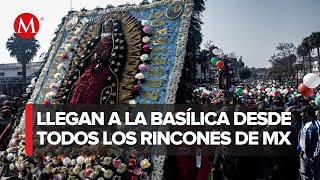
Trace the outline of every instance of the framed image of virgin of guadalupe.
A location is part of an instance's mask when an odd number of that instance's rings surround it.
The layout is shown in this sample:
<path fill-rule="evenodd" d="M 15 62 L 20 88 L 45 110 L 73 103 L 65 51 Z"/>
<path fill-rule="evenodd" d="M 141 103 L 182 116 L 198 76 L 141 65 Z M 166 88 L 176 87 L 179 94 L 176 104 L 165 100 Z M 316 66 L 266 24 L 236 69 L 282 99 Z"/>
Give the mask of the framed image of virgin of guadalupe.
<path fill-rule="evenodd" d="M 191 17 L 193 9 L 193 0 L 171 1 L 165 0 L 143 5 L 125 5 L 117 7 L 99 8 L 92 10 L 83 10 L 76 12 L 72 12 L 63 18 L 49 49 L 45 57 L 45 63 L 38 78 L 37 82 L 33 85 L 34 89 L 28 102 L 32 104 L 124 104 L 132 103 L 141 104 L 174 104 L 186 53 L 186 48 Z M 134 157 L 130 155 L 121 158 L 111 156 L 98 157 L 85 156 L 93 163 L 91 169 L 99 172 L 96 178 L 112 178 L 131 177 L 138 179 L 162 179 L 165 156 L 149 156 L 145 154 L 145 156 Z M 57 174 L 62 174 L 67 178 L 79 177 L 87 167 L 79 167 L 70 163 L 66 172 L 63 165 L 65 157 L 50 157 L 50 162 L 54 162 L 56 173 L 48 175 L 48 167 L 44 164 L 45 170 L 40 171 L 47 173 L 48 178 L 56 178 Z M 9 162 L 15 164 L 25 162 L 25 158 L 19 158 L 24 148 L 25 118 L 24 113 L 20 119 L 19 125 L 15 129 L 15 134 L 22 134 L 11 138 L 20 146 L 13 148 L 11 143 L 7 149 L 16 157 Z M 38 160 L 32 157 L 26 159 L 34 164 Z M 70 162 L 79 161 L 79 158 L 75 159 L 70 158 Z M 15 169 L 24 175 L 25 171 L 20 169 Z M 105 168 L 103 173 L 101 167 Z"/>
<path fill-rule="evenodd" d="M 71 14 L 66 18 L 62 32 L 58 34 L 59 42 L 53 44 L 54 50 L 49 51 L 50 63 L 46 64 L 48 71 L 47 75 L 40 78 L 45 83 L 37 88 L 37 93 L 33 94 L 35 102 L 49 104 L 57 103 L 66 104 L 126 104 L 132 101 L 138 104 L 170 104 L 174 103 L 185 55 L 185 51 L 193 1 L 177 1 L 173 3 L 165 1 L 156 2 L 151 4 L 135 6 L 125 6 L 114 8 L 109 8 L 104 10 L 84 11 Z M 104 32 L 108 21 L 110 25 L 110 32 Z M 94 69 L 95 64 L 100 68 Z M 108 47 L 101 43 L 105 42 Z"/>

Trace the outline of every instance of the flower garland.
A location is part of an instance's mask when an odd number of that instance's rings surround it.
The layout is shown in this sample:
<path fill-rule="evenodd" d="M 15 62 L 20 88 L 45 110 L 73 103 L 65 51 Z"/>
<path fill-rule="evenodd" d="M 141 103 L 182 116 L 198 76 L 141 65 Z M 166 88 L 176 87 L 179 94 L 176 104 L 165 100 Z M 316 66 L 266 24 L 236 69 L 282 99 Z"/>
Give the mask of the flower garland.
<path fill-rule="evenodd" d="M 125 159 L 113 156 L 98 156 L 94 155 L 86 156 L 81 155 L 79 156 L 57 156 L 53 157 L 49 155 L 41 157 L 39 152 L 35 151 L 35 157 L 27 157 L 23 152 L 19 152 L 17 156 L 11 152 L 0 155 L 3 157 L 2 161 L 9 163 L 16 157 L 16 162 L 9 165 L 10 170 L 13 171 L 17 170 L 19 174 L 19 178 L 30 179 L 83 179 L 87 178 L 94 179 L 108 179 L 117 178 L 135 180 L 149 180 L 150 178 L 149 174 L 151 170 L 150 158 L 148 157 L 148 153 L 144 153 L 139 159 L 136 155 L 136 151 L 132 151 L 132 152 L 128 159 Z M 17 138 L 21 138 L 19 134 L 15 133 L 13 136 Z M 19 147 L 23 146 L 24 141 L 20 141 Z M 12 146 L 16 146 L 11 143 Z"/>
<path fill-rule="evenodd" d="M 151 34 L 150 34 L 152 30 L 150 26 L 148 26 L 148 20 L 143 20 L 142 19 L 141 24 L 143 27 L 143 38 L 140 40 L 142 41 L 141 54 L 142 54 L 139 59 L 139 64 L 137 68 L 138 69 L 138 73 L 135 76 L 136 81 L 133 87 L 134 93 L 133 99 L 129 101 L 128 103 L 131 104 L 137 104 L 137 103 L 134 99 L 139 93 L 139 91 L 141 88 L 141 87 L 138 83 L 139 81 L 142 85 L 145 81 L 144 80 L 144 75 L 142 72 L 147 70 L 146 62 L 147 64 L 149 61 L 149 54 L 151 53 L 151 49 L 149 43 Z"/>

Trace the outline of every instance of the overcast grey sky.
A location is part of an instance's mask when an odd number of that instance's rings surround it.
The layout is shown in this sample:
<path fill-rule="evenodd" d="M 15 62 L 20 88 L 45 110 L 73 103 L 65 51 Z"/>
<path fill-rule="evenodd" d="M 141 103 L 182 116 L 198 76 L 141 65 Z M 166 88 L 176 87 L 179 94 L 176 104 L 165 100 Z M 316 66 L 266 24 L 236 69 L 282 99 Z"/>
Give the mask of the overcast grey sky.
<path fill-rule="evenodd" d="M 220 47 L 226 52 L 234 52 L 239 56 L 243 56 L 244 63 L 250 67 L 267 67 L 272 65 L 268 61 L 271 56 L 276 52 L 275 48 L 279 42 L 283 42 L 294 43 L 296 46 L 300 44 L 303 38 L 310 35 L 313 31 L 320 31 L 320 0 L 207 0 L 206 7 L 207 8 L 203 15 L 204 26 L 202 27 L 205 41 L 212 40 L 216 46 Z"/>
<path fill-rule="evenodd" d="M 251 67 L 265 67 L 270 66 L 268 60 L 275 51 L 276 45 L 280 42 L 291 42 L 296 45 L 300 44 L 303 37 L 307 36 L 314 31 L 320 31 L 320 25 L 319 21 L 320 13 L 320 0 L 253 0 L 207 0 L 206 6 L 206 10 L 203 15 L 204 24 L 202 28 L 202 32 L 204 36 L 204 42 L 211 40 L 226 52 L 235 52 L 237 56 L 243 56 L 244 63 Z M 47 51 L 55 29 L 60 22 L 62 17 L 70 10 L 71 5 L 70 0 L 9 0 L 2 4 L 0 24 L 0 63 L 11 63 L 17 61 L 9 57 L 9 53 L 5 48 L 6 39 L 11 36 L 13 32 L 13 23 L 15 18 L 20 14 L 24 12 L 29 12 L 44 20 L 40 22 L 40 29 L 36 37 L 40 41 L 41 48 L 38 54 Z M 84 7 L 88 9 L 93 9 L 98 6 L 104 7 L 108 4 L 118 5 L 128 2 L 138 4 L 142 0 L 72 0 L 73 9 L 78 10 Z"/>

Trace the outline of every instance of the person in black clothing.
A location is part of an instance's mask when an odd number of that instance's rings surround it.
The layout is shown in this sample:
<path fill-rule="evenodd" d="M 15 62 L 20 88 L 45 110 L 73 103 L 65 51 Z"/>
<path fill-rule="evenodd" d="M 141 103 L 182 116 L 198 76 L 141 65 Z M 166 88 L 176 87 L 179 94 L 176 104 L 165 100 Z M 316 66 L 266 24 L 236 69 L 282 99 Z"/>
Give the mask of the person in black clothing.
<path fill-rule="evenodd" d="M 284 134 L 287 132 L 291 132 L 288 139 L 292 145 L 288 145 L 285 143 L 282 145 L 273 145 L 263 146 L 267 157 L 269 154 L 269 158 L 265 158 L 264 166 L 268 165 L 267 170 L 269 175 L 265 174 L 265 175 L 270 177 L 256 177 L 259 178 L 268 178 L 272 180 L 296 180 L 298 177 L 299 167 L 298 156 L 296 152 L 297 142 L 298 142 L 297 138 L 298 134 L 296 128 L 292 125 L 288 126 L 282 125 L 278 125 L 274 126 L 269 126 L 262 130 L 270 133 L 268 134 L 272 134 L 272 132 L 283 132 Z M 284 112 L 284 108 L 278 108 L 271 110 L 279 113 Z"/>

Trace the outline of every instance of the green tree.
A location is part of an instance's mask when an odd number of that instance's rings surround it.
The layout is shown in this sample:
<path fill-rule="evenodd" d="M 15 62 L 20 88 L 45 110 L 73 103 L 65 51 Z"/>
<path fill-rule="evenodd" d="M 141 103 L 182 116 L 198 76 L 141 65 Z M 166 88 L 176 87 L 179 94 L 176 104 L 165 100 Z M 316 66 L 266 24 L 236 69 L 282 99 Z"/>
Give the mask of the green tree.
<path fill-rule="evenodd" d="M 302 72 L 306 73 L 305 70 L 305 59 L 308 55 L 308 50 L 304 47 L 301 45 L 299 45 L 297 49 L 297 52 L 296 53 L 298 57 L 302 58 L 303 69 L 304 71 Z"/>
<path fill-rule="evenodd" d="M 286 66 L 281 65 L 281 67 L 279 64 L 278 66 L 274 66 L 270 67 L 267 71 L 267 75 L 272 78 L 278 80 L 280 83 L 282 79 L 282 77 L 286 77 L 287 75 L 287 70 Z"/>
<path fill-rule="evenodd" d="M 7 40 L 6 44 L 6 48 L 9 52 L 11 57 L 14 57 L 17 61 L 19 63 L 22 65 L 23 83 L 23 90 L 25 89 L 26 77 L 26 65 L 33 60 L 33 59 L 36 55 L 40 47 L 39 42 L 34 37 L 29 39 L 24 39 L 20 37 L 15 33 Z"/>
<path fill-rule="evenodd" d="M 245 67 L 240 69 L 239 70 L 238 75 L 239 73 L 239 78 L 242 80 L 249 79 L 251 77 L 252 73 L 252 72 L 249 68 Z"/>
<path fill-rule="evenodd" d="M 312 65 L 311 62 L 312 64 L 311 54 L 312 48 L 311 44 L 311 40 L 310 37 L 305 37 L 302 42 L 301 45 L 305 50 L 307 50 L 309 62 L 309 70 L 311 73 L 312 69 Z"/>
<path fill-rule="evenodd" d="M 309 37 L 310 41 L 309 41 L 311 48 L 315 48 L 317 49 L 318 65 L 319 70 L 320 68 L 320 51 L 319 53 L 320 49 L 319 51 L 320 45 L 320 32 L 313 32 Z"/>
<path fill-rule="evenodd" d="M 269 63 L 270 61 L 273 67 L 274 66 L 270 72 L 271 74 L 274 73 L 275 73 L 275 75 L 281 74 L 281 76 L 277 76 L 280 80 L 281 78 L 280 77 L 283 77 L 288 79 L 295 75 L 295 72 L 293 66 L 296 60 L 296 54 L 295 56 L 296 51 L 296 47 L 291 43 L 280 42 L 276 49 L 279 52 L 270 57 Z M 276 73 L 276 71 L 280 71 L 278 72 Z"/>

